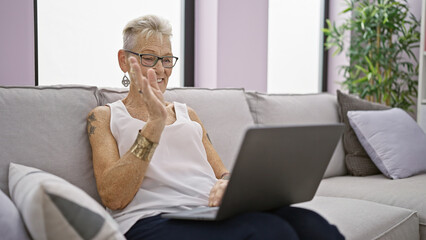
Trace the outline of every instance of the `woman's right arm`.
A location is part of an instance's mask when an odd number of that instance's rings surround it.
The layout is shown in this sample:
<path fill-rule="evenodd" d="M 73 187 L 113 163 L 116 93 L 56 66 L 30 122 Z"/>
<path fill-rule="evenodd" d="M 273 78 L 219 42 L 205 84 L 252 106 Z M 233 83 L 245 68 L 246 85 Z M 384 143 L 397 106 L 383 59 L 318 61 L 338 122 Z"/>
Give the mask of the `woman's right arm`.
<path fill-rule="evenodd" d="M 99 106 L 92 110 L 89 114 L 87 118 L 88 123 L 87 128 L 90 142 L 92 149 L 93 168 L 99 194 L 104 205 L 113 210 L 121 209 L 127 206 L 131 202 L 142 183 L 150 159 L 145 159 L 138 157 L 131 150 L 127 151 L 120 159 L 117 143 L 110 130 L 110 121 L 111 113 L 109 107 L 105 106 Z M 131 76 L 143 92 L 143 98 L 148 107 L 149 117 L 147 122 L 141 131 L 140 134 L 152 143 L 158 143 L 165 125 L 165 120 L 167 116 L 166 110 L 164 106 L 164 100 L 156 82 L 157 77 L 152 69 L 148 70 L 148 79 L 143 77 L 136 59 L 131 58 Z"/>
<path fill-rule="evenodd" d="M 142 183 L 149 161 L 142 161 L 129 151 L 120 158 L 116 141 L 111 132 L 109 127 L 110 117 L 110 108 L 103 105 L 92 110 L 89 114 L 87 119 L 88 123 L 88 131 L 89 139 L 92 149 L 92 154 L 94 173 L 96 180 L 98 192 L 104 205 L 113 210 L 124 208 L 133 198 Z"/>

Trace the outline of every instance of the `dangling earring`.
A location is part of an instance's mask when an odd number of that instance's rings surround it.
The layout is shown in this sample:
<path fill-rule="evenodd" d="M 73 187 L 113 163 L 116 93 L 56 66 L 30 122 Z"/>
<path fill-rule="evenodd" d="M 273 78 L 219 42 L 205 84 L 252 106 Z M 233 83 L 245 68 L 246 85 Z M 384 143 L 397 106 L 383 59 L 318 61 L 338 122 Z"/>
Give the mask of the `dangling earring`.
<path fill-rule="evenodd" d="M 122 83 L 124 87 L 128 87 L 130 83 L 130 81 L 124 72 L 124 75 L 122 79 Z"/>

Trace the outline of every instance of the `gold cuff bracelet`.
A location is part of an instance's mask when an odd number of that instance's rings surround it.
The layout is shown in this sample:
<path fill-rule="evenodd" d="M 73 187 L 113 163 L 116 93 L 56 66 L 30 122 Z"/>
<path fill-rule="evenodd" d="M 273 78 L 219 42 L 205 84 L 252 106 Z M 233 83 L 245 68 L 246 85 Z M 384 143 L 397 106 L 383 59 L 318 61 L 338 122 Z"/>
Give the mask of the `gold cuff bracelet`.
<path fill-rule="evenodd" d="M 150 161 L 158 144 L 152 142 L 143 136 L 142 135 L 140 131 L 134 143 L 130 149 L 130 152 L 135 156 L 143 161 Z"/>

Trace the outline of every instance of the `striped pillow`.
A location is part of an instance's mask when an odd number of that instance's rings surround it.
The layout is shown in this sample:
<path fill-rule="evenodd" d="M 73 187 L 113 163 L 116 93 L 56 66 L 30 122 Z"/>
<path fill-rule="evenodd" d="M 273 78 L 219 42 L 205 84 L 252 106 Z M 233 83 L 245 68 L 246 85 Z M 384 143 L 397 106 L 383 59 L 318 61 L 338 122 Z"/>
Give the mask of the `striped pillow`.
<path fill-rule="evenodd" d="M 18 164 L 10 163 L 9 168 L 9 188 L 11 197 L 23 217 L 24 222 L 32 237 L 39 240 L 50 239 L 125 239 L 123 235 L 119 232 L 117 224 L 101 205 L 80 189 L 61 178 L 38 169 L 24 166 Z"/>

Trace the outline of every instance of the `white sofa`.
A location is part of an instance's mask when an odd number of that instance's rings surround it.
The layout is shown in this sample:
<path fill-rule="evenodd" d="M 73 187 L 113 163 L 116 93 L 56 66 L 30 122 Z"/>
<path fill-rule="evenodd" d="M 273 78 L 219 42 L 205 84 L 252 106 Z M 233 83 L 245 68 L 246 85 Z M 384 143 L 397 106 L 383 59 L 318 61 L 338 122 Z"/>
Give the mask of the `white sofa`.
<path fill-rule="evenodd" d="M 123 98 L 128 90 L 122 89 L 102 89 L 86 86 L 47 86 L 43 87 L 0 87 L 0 189 L 8 195 L 8 167 L 11 162 L 41 169 L 63 178 L 82 189 L 99 202 L 91 160 L 91 151 L 86 132 L 86 116 L 92 108 Z M 342 144 L 339 143 L 329 165 L 314 199 L 309 202 L 297 204 L 297 206 L 313 209 L 337 226 L 347 239 L 426 239 L 426 174 L 419 175 L 401 180 L 391 180 L 381 175 L 357 177 L 347 175 Z M 335 123 L 340 121 L 336 96 L 329 94 L 312 94 L 298 95 L 276 94 L 271 95 L 252 92 L 246 92 L 242 89 L 219 89 L 178 88 L 166 90 L 165 100 L 183 102 L 195 109 L 204 124 L 213 144 L 227 167 L 232 170 L 233 162 L 245 129 L 254 124 L 291 124 L 314 123 Z"/>

